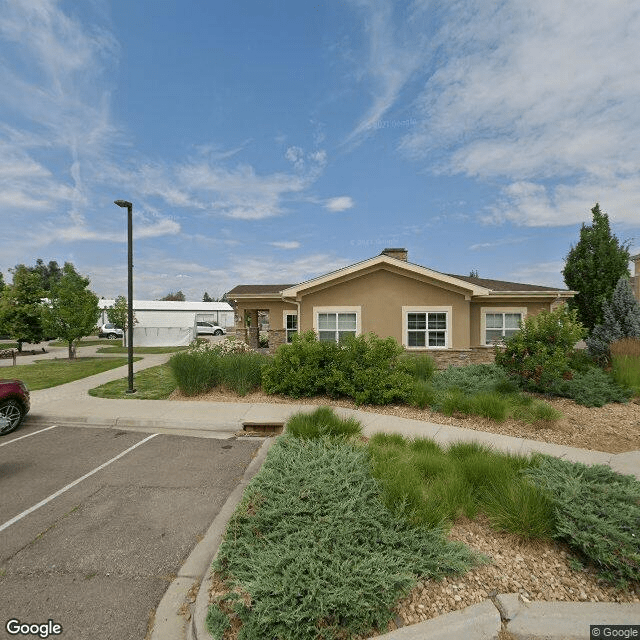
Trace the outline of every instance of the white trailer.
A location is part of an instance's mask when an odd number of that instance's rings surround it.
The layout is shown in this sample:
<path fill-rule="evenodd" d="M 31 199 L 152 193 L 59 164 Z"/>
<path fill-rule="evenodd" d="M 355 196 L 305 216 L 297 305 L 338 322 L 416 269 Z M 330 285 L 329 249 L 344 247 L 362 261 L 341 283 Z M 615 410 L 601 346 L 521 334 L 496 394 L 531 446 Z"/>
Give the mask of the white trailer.
<path fill-rule="evenodd" d="M 134 300 L 133 304 L 134 314 L 137 321 L 135 327 L 193 327 L 197 319 L 215 323 L 226 329 L 234 327 L 234 315 L 233 308 L 227 302 L 202 302 L 160 301 Z M 102 312 L 101 323 L 108 322 L 106 310 L 114 304 L 114 299 L 101 299 L 99 301 Z"/>
<path fill-rule="evenodd" d="M 234 326 L 234 315 L 233 308 L 228 303 L 222 302 L 150 301 L 134 299 L 133 304 L 134 317 L 136 321 L 134 328 L 134 344 L 141 346 L 177 346 L 187 344 L 196 337 L 195 328 L 197 321 L 206 321 L 215 323 L 226 329 Z M 101 310 L 101 323 L 108 322 L 107 315 L 107 309 L 115 304 L 113 299 L 103 299 L 99 300 Z"/>

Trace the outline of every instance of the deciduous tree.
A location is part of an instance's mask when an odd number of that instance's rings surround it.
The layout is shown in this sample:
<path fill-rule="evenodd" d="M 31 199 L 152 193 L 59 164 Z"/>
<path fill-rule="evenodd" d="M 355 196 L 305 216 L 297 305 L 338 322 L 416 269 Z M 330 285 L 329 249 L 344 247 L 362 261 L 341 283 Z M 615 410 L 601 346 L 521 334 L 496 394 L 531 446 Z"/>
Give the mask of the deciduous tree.
<path fill-rule="evenodd" d="M 185 301 L 186 299 L 185 294 L 180 290 L 176 292 L 171 292 L 164 297 L 160 298 L 161 301 Z"/>
<path fill-rule="evenodd" d="M 0 324 L 7 335 L 18 342 L 18 351 L 22 351 L 23 342 L 38 343 L 44 338 L 42 319 L 42 299 L 44 294 L 40 275 L 30 270 L 23 265 L 19 265 L 14 269 L 9 269 L 13 277 L 12 284 L 5 286 L 0 299 Z"/>
<path fill-rule="evenodd" d="M 75 357 L 74 343 L 82 337 L 90 335 L 96 326 L 100 313 L 97 296 L 88 289 L 91 280 L 77 273 L 75 269 L 71 263 L 65 263 L 61 277 L 58 282 L 53 283 L 49 295 L 49 304 L 43 308 L 43 321 L 46 332 L 67 342 L 68 346 L 69 359 Z"/>

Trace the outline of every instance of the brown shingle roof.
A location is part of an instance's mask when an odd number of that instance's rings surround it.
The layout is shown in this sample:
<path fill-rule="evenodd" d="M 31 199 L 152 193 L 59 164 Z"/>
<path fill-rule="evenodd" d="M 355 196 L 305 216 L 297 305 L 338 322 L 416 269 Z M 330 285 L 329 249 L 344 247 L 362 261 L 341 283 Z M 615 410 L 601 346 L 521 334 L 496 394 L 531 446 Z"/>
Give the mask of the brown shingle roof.
<path fill-rule="evenodd" d="M 231 298 L 235 295 L 253 295 L 276 294 L 295 285 L 293 284 L 261 284 L 257 285 L 239 285 L 235 287 L 227 293 L 227 297 Z"/>
<path fill-rule="evenodd" d="M 527 284 L 480 278 L 450 274 L 445 274 L 452 277 L 480 286 L 487 288 L 493 291 L 565 291 L 565 290 L 547 286 Z"/>

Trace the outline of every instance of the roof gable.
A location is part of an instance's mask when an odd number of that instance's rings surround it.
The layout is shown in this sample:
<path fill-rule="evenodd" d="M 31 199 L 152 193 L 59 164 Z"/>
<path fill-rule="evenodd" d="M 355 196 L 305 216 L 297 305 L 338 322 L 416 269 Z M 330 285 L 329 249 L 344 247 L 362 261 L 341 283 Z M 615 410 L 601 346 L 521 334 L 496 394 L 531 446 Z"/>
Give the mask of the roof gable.
<path fill-rule="evenodd" d="M 357 277 L 359 273 L 377 267 L 391 266 L 395 269 L 406 272 L 409 277 L 423 277 L 445 286 L 460 289 L 471 295 L 489 295 L 491 290 L 481 285 L 465 281 L 457 277 L 435 271 L 428 268 L 401 260 L 383 254 L 372 258 L 343 268 L 290 287 L 282 291 L 282 296 L 289 298 L 296 297 L 303 292 L 316 287 L 331 286 L 331 283 L 342 278 Z"/>

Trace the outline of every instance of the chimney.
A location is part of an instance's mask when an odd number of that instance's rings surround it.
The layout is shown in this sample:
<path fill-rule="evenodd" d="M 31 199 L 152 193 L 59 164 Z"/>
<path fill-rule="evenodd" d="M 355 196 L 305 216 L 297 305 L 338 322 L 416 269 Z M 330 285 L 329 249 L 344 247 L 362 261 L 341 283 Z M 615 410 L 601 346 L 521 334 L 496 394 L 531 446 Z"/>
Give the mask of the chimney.
<path fill-rule="evenodd" d="M 381 255 L 386 255 L 395 259 L 400 260 L 407 262 L 408 260 L 408 251 L 404 248 L 386 248 L 382 251 Z"/>

